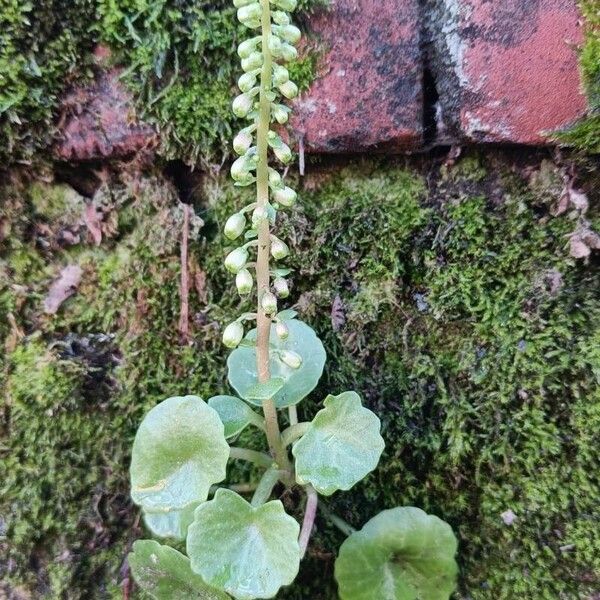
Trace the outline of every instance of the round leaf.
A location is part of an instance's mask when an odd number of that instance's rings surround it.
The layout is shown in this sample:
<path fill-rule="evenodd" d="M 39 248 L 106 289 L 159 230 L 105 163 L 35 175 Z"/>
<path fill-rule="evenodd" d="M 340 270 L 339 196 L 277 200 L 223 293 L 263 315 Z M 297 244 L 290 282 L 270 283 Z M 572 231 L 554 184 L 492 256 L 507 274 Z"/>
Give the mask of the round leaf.
<path fill-rule="evenodd" d="M 362 406 L 360 398 L 356 392 L 346 392 L 336 396 L 329 395 L 324 402 L 325 408 L 317 413 L 303 437 L 294 445 L 292 451 L 296 461 L 296 478 L 298 483 L 303 484 L 310 483 L 320 494 L 329 495 L 338 490 L 348 490 L 376 467 L 385 445 L 380 433 L 380 420 L 374 413 Z"/>
<path fill-rule="evenodd" d="M 157 537 L 168 538 L 180 541 L 185 540 L 188 527 L 193 520 L 196 505 L 194 504 L 189 507 L 180 511 L 172 511 L 165 513 L 153 513 L 144 511 L 144 522 L 150 531 Z"/>
<path fill-rule="evenodd" d="M 221 591 L 210 587 L 196 574 L 191 571 L 189 559 L 179 552 L 168 546 L 160 545 L 157 541 L 145 540 L 138 540 L 133 545 L 133 550 L 128 557 L 128 562 L 136 583 L 155 600 L 227 600 L 229 597 Z"/>
<path fill-rule="evenodd" d="M 263 420 L 244 402 L 236 397 L 225 395 L 219 395 L 209 399 L 207 404 L 218 413 L 220 418 L 224 425 L 224 429 L 225 437 L 229 439 L 236 436 L 243 431 L 248 424 L 253 423 L 257 425 Z"/>
<path fill-rule="evenodd" d="M 323 345 L 309 326 L 300 321 L 294 319 L 286 321 L 290 336 L 285 340 L 281 340 L 276 334 L 274 324 L 271 328 L 270 343 L 270 371 L 272 379 L 281 378 L 284 382 L 283 386 L 273 397 L 278 408 L 297 404 L 315 388 L 322 374 L 326 357 Z M 256 348 L 252 346 L 240 346 L 231 353 L 228 359 L 228 377 L 230 383 L 240 396 L 253 404 L 260 406 L 261 402 L 251 398 L 258 380 L 256 364 Z M 281 361 L 276 352 L 285 350 L 296 352 L 302 359 L 301 367 L 294 369 Z M 256 328 L 247 333 L 246 340 L 256 342 Z"/>
<path fill-rule="evenodd" d="M 224 436 L 224 427 L 217 412 L 197 396 L 171 397 L 157 405 L 146 415 L 139 428 L 134 441 L 130 471 L 133 501 L 149 512 L 168 512 L 182 509 L 206 500 L 211 485 L 225 479 L 229 448 Z"/>
<path fill-rule="evenodd" d="M 335 566 L 335 576 L 338 583 L 341 600 L 447 600 L 454 589 L 457 569 L 454 557 L 457 549 L 457 542 L 450 526 L 436 516 L 428 515 L 420 509 L 412 507 L 399 507 L 384 511 L 372 519 L 359 531 L 353 534 L 342 544 Z"/>
<path fill-rule="evenodd" d="M 300 552 L 298 542 L 299 524 L 286 513 L 281 502 L 277 500 L 255 507 L 231 490 L 218 489 L 213 500 L 199 506 L 196 510 L 194 521 L 188 531 L 187 552 L 190 557 L 192 570 L 199 574 L 209 584 L 227 592 L 239 600 L 274 597 L 281 586 L 291 584 L 299 569 Z"/>

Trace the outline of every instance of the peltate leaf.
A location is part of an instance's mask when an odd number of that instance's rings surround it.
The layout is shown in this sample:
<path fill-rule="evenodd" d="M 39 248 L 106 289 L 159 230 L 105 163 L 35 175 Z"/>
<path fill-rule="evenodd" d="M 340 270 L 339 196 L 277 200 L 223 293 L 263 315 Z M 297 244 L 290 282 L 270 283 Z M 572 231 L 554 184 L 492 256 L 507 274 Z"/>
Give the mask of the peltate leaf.
<path fill-rule="evenodd" d="M 277 500 L 255 507 L 231 490 L 218 489 L 213 500 L 200 505 L 196 510 L 194 521 L 188 531 L 187 552 L 190 557 L 192 570 L 198 574 L 209 584 L 227 592 L 239 600 L 274 597 L 281 586 L 291 584 L 299 569 L 300 552 L 298 542 L 299 524 L 286 513 L 281 502 Z"/>
<path fill-rule="evenodd" d="M 212 408 L 218 413 L 220 418 L 224 425 L 224 432 L 227 439 L 234 437 L 243 431 L 248 424 L 253 423 L 260 427 L 262 419 L 243 401 L 236 397 L 225 395 L 219 395 L 209 399 L 208 404 Z"/>
<path fill-rule="evenodd" d="M 155 541 L 147 540 L 139 540 L 133 543 L 133 550 L 128 557 L 128 562 L 136 583 L 155 600 L 228 600 L 229 596 L 224 593 L 209 586 L 196 574 L 191 570 L 189 559 L 185 556 L 171 547 L 162 545 Z"/>
<path fill-rule="evenodd" d="M 210 486 L 223 480 L 226 474 L 226 466 L 229 455 L 229 447 L 224 436 L 224 427 L 217 412 L 197 396 L 171 397 L 156 406 L 145 416 L 138 430 L 134 441 L 130 471 L 133 500 L 148 512 L 168 512 L 182 509 L 206 500 Z"/>
<path fill-rule="evenodd" d="M 455 586 L 457 567 L 454 557 L 457 549 L 457 542 L 450 526 L 436 516 L 428 515 L 420 509 L 412 507 L 399 507 L 382 512 L 371 520 L 359 531 L 348 537 L 341 547 L 335 566 L 335 576 L 338 583 L 341 600 L 448 600 Z"/>
<path fill-rule="evenodd" d="M 338 490 L 348 490 L 376 467 L 385 445 L 380 433 L 380 420 L 374 413 L 362 406 L 360 398 L 356 392 L 345 392 L 337 396 L 329 395 L 324 402 L 325 407 L 316 414 L 306 433 L 293 447 L 292 451 L 296 461 L 296 478 L 299 484 L 310 483 L 320 494 L 329 495 Z"/>
<path fill-rule="evenodd" d="M 248 401 L 253 401 L 257 400 L 260 401 L 272 398 L 282 389 L 285 383 L 284 379 L 280 377 L 273 377 L 268 380 L 269 381 L 256 383 L 256 384 L 247 390 L 246 394 Z"/>
<path fill-rule="evenodd" d="M 150 531 L 157 537 L 168 538 L 180 541 L 185 540 L 188 527 L 193 520 L 196 504 L 194 504 L 180 511 L 176 511 L 153 513 L 144 511 L 144 522 Z"/>
<path fill-rule="evenodd" d="M 309 326 L 295 319 L 285 321 L 289 331 L 289 337 L 282 341 L 276 334 L 274 324 L 271 328 L 270 368 L 271 378 L 280 378 L 284 380 L 284 385 L 274 396 L 277 408 L 287 407 L 298 403 L 315 388 L 322 373 L 326 357 L 323 345 Z M 251 398 L 253 388 L 258 382 L 256 363 L 256 348 L 240 345 L 228 357 L 228 381 L 241 397 L 258 406 L 262 403 Z M 295 369 L 287 365 L 278 357 L 277 351 L 288 350 L 297 353 L 302 359 L 301 367 Z M 256 341 L 256 329 L 252 329 L 247 335 L 245 339 L 249 341 Z"/>

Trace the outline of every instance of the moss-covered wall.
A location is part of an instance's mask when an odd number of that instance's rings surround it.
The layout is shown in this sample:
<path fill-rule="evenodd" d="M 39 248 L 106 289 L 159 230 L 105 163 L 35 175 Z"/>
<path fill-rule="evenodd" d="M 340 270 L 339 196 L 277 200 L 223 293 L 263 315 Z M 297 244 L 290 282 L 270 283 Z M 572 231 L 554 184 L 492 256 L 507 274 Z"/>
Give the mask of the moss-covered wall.
<path fill-rule="evenodd" d="M 357 388 L 382 419 L 387 448 L 379 469 L 353 491 L 334 496 L 330 507 L 357 527 L 382 507 L 413 503 L 449 520 L 460 535 L 461 599 L 589 598 L 600 585 L 600 538 L 598 531 L 600 396 L 600 274 L 597 259 L 571 259 L 567 237 L 582 217 L 574 209 L 553 217 L 563 189 L 562 170 L 542 157 L 496 153 L 483 156 L 469 154 L 450 167 L 435 160 L 313 164 L 301 183 L 302 203 L 281 231 L 292 242 L 295 272 L 291 301 L 324 341 L 330 359 L 321 386 L 299 410 L 309 418 L 326 392 Z M 106 175 L 92 202 L 103 213 L 103 241 L 95 247 L 80 219 L 87 200 L 46 172 L 43 184 L 15 176 L 0 191 L 4 213 L 0 262 L 0 334 L 5 351 L 0 370 L 4 395 L 0 473 L 0 593 L 28 598 L 120 598 L 127 547 L 144 531 L 128 498 L 127 467 L 132 436 L 144 412 L 167 395 L 191 392 L 206 396 L 227 390 L 220 327 L 241 308 L 221 263 L 228 247 L 218 228 L 242 195 L 222 175 L 197 181 L 193 204 L 199 219 L 192 220 L 190 343 L 179 340 L 179 246 L 183 210 L 174 187 L 158 173 Z M 330 600 L 336 597 L 330 575 L 341 536 L 322 520 L 297 584 L 279 598 Z M 79 264 L 84 272 L 78 292 L 52 316 L 42 310 L 49 286 L 66 264 Z M 594 227 L 600 226 L 597 207 L 586 216 Z M 506 510 L 517 515 L 511 526 L 502 521 Z M 588 176 L 589 192 L 596 188 L 593 174 Z M 298 498 L 284 498 L 293 511 Z"/>

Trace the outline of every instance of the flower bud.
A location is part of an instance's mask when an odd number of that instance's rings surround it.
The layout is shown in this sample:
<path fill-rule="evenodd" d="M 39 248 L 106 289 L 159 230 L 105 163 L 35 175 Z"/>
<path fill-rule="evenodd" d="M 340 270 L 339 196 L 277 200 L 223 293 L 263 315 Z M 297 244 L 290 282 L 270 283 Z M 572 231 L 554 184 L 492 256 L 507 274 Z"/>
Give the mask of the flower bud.
<path fill-rule="evenodd" d="M 246 117 L 253 107 L 254 102 L 252 97 L 250 97 L 246 92 L 237 96 L 232 103 L 232 107 L 233 111 L 236 116 L 241 118 Z"/>
<path fill-rule="evenodd" d="M 241 247 L 234 250 L 228 254 L 225 260 L 225 266 L 227 270 L 235 274 L 245 267 L 248 259 L 248 252 L 245 248 Z"/>
<path fill-rule="evenodd" d="M 289 147 L 284 143 L 279 147 L 273 149 L 274 153 L 279 160 L 285 164 L 289 163 L 292 159 L 292 153 Z"/>
<path fill-rule="evenodd" d="M 235 137 L 233 141 L 233 146 L 234 150 L 238 155 L 242 156 L 247 152 L 251 145 L 253 141 L 253 137 L 251 133 L 246 129 L 242 129 Z"/>
<path fill-rule="evenodd" d="M 251 274 L 248 270 L 244 268 L 239 271 L 236 275 L 236 279 L 235 279 L 237 290 L 240 295 L 246 295 L 250 293 L 252 289 L 253 285 L 253 279 Z"/>
<path fill-rule="evenodd" d="M 271 253 L 273 257 L 277 260 L 281 260 L 289 255 L 289 249 L 287 245 L 280 239 L 273 236 L 271 243 Z"/>
<path fill-rule="evenodd" d="M 269 182 L 270 186 L 277 188 L 281 187 L 283 182 L 281 175 L 275 169 L 269 168 L 269 176 L 268 174 Z"/>
<path fill-rule="evenodd" d="M 290 207 L 294 205 L 297 199 L 297 194 L 291 187 L 285 186 L 284 188 L 276 189 L 273 193 L 273 197 L 274 201 L 281 205 L 286 207 Z"/>
<path fill-rule="evenodd" d="M 257 82 L 257 78 L 254 72 L 247 72 L 240 76 L 238 80 L 238 85 L 239 89 L 243 92 L 248 92 L 255 86 Z"/>
<path fill-rule="evenodd" d="M 252 71 L 258 69 L 262 66 L 263 62 L 263 57 L 262 52 L 254 51 L 246 58 L 242 59 L 241 63 L 242 69 L 246 72 Z"/>
<path fill-rule="evenodd" d="M 287 43 L 282 43 L 280 55 L 283 60 L 287 62 L 293 61 L 298 57 L 298 53 L 295 47 Z"/>
<path fill-rule="evenodd" d="M 297 5 L 297 0 L 271 0 L 273 4 L 274 4 L 285 11 L 289 12 L 293 12 Z"/>
<path fill-rule="evenodd" d="M 277 87 L 289 81 L 289 73 L 287 68 L 283 66 L 279 65 L 275 65 L 273 69 L 273 85 Z"/>
<path fill-rule="evenodd" d="M 296 44 L 300 40 L 301 36 L 301 32 L 299 28 L 291 24 L 287 24 L 283 26 L 275 26 L 273 29 L 274 33 L 287 42 L 291 44 Z"/>
<path fill-rule="evenodd" d="M 245 24 L 249 22 L 255 21 L 260 19 L 262 15 L 262 10 L 259 2 L 254 2 L 254 3 L 243 6 L 238 9 L 237 14 L 238 19 L 241 23 Z"/>
<path fill-rule="evenodd" d="M 233 4 L 235 8 L 240 8 L 244 6 L 246 6 L 255 2 L 257 0 L 233 0 Z"/>
<path fill-rule="evenodd" d="M 279 104 L 272 104 L 272 114 L 275 119 L 278 123 L 282 125 L 287 123 L 288 119 L 289 109 L 283 105 Z"/>
<path fill-rule="evenodd" d="M 297 86 L 293 81 L 288 81 L 278 87 L 282 95 L 289 99 L 293 99 L 297 96 L 299 91 Z"/>
<path fill-rule="evenodd" d="M 279 354 L 280 359 L 290 368 L 297 369 L 301 367 L 303 361 L 301 356 L 295 352 L 287 350 L 283 350 Z"/>
<path fill-rule="evenodd" d="M 291 24 L 291 19 L 287 13 L 283 11 L 272 11 L 272 17 L 273 21 L 278 25 L 283 26 Z"/>
<path fill-rule="evenodd" d="M 274 294 L 267 291 L 262 295 L 261 302 L 261 306 L 264 312 L 268 315 L 274 314 L 277 310 L 277 300 Z"/>
<path fill-rule="evenodd" d="M 250 172 L 253 166 L 251 162 L 247 155 L 242 156 L 235 160 L 231 167 L 231 174 L 232 178 L 236 181 L 242 181 L 248 179 L 249 174 L 251 176 Z"/>
<path fill-rule="evenodd" d="M 273 287 L 278 298 L 287 298 L 289 295 L 289 288 L 286 280 L 281 277 L 277 277 L 273 282 Z"/>
<path fill-rule="evenodd" d="M 289 329 L 286 324 L 282 321 L 277 321 L 275 328 L 276 333 L 279 339 L 284 340 L 286 340 L 289 336 Z"/>
<path fill-rule="evenodd" d="M 282 42 L 280 38 L 274 35 L 271 35 L 268 42 L 269 48 L 271 52 L 275 57 L 280 56 L 282 49 Z"/>
<path fill-rule="evenodd" d="M 239 345 L 243 338 L 244 334 L 244 330 L 243 325 L 239 322 L 235 321 L 227 326 L 224 330 L 222 339 L 225 346 L 229 348 L 235 348 Z"/>
<path fill-rule="evenodd" d="M 246 224 L 246 220 L 245 216 L 241 213 L 235 213 L 229 217 L 225 225 L 224 230 L 224 234 L 228 239 L 233 240 L 239 237 L 243 232 L 245 228 Z"/>
<path fill-rule="evenodd" d="M 252 223 L 253 227 L 257 227 L 260 223 L 268 219 L 269 216 L 268 211 L 265 206 L 257 206 L 254 210 L 252 216 Z"/>
<path fill-rule="evenodd" d="M 238 49 L 238 54 L 240 58 L 244 59 L 249 57 L 256 49 L 257 45 L 261 38 L 259 37 L 255 37 L 244 41 L 239 44 Z"/>

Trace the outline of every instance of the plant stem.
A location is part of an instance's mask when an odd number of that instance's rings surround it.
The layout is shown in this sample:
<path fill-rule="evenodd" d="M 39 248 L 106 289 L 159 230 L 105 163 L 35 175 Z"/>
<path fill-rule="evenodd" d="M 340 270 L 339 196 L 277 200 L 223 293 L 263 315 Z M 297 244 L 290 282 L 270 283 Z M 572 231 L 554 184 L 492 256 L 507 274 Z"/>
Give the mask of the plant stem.
<path fill-rule="evenodd" d="M 289 422 L 291 426 L 296 425 L 298 422 L 298 418 L 297 407 L 296 405 L 292 405 L 288 407 L 288 410 Z"/>
<path fill-rule="evenodd" d="M 327 519 L 329 519 L 332 523 L 335 526 L 343 533 L 347 536 L 349 536 L 356 532 L 356 529 L 349 524 L 344 520 L 330 511 L 328 507 L 325 504 L 321 503 L 319 505 L 319 509 Z"/>
<path fill-rule="evenodd" d="M 262 27 L 262 43 L 263 63 L 260 82 L 259 115 L 257 133 L 257 151 L 258 155 L 257 176 L 257 207 L 266 207 L 269 200 L 268 167 L 268 138 L 271 116 L 271 102 L 268 96 L 272 86 L 272 58 L 269 46 L 269 40 L 271 33 L 271 21 L 269 0 L 260 0 L 262 11 L 261 23 Z M 256 347 L 258 380 L 263 383 L 270 379 L 269 362 L 269 343 L 271 319 L 262 308 L 261 302 L 263 294 L 270 290 L 270 272 L 269 265 L 270 243 L 270 230 L 269 221 L 265 219 L 258 224 L 258 245 L 256 267 L 257 295 L 258 299 L 257 324 L 257 343 Z M 270 399 L 261 402 L 265 418 L 265 428 L 270 451 L 280 468 L 291 471 L 289 459 L 281 441 L 278 418 L 274 400 Z"/>
<path fill-rule="evenodd" d="M 317 493 L 311 485 L 306 486 L 307 499 L 302 527 L 299 538 L 300 553 L 301 559 L 305 555 L 314 524 L 318 503 L 318 497 Z"/>
<path fill-rule="evenodd" d="M 239 459 L 254 463 L 260 466 L 270 468 L 273 464 L 273 459 L 268 455 L 264 453 L 244 448 L 236 447 L 230 447 L 230 458 L 235 459 Z"/>
<path fill-rule="evenodd" d="M 310 422 L 304 422 L 298 423 L 289 427 L 282 432 L 281 437 L 283 445 L 286 447 L 288 446 L 301 437 L 306 433 L 310 425 Z"/>
<path fill-rule="evenodd" d="M 265 503 L 270 496 L 274 487 L 279 480 L 280 476 L 279 470 L 275 468 L 269 468 L 263 475 L 255 491 L 251 502 L 252 506 L 259 506 Z"/>

